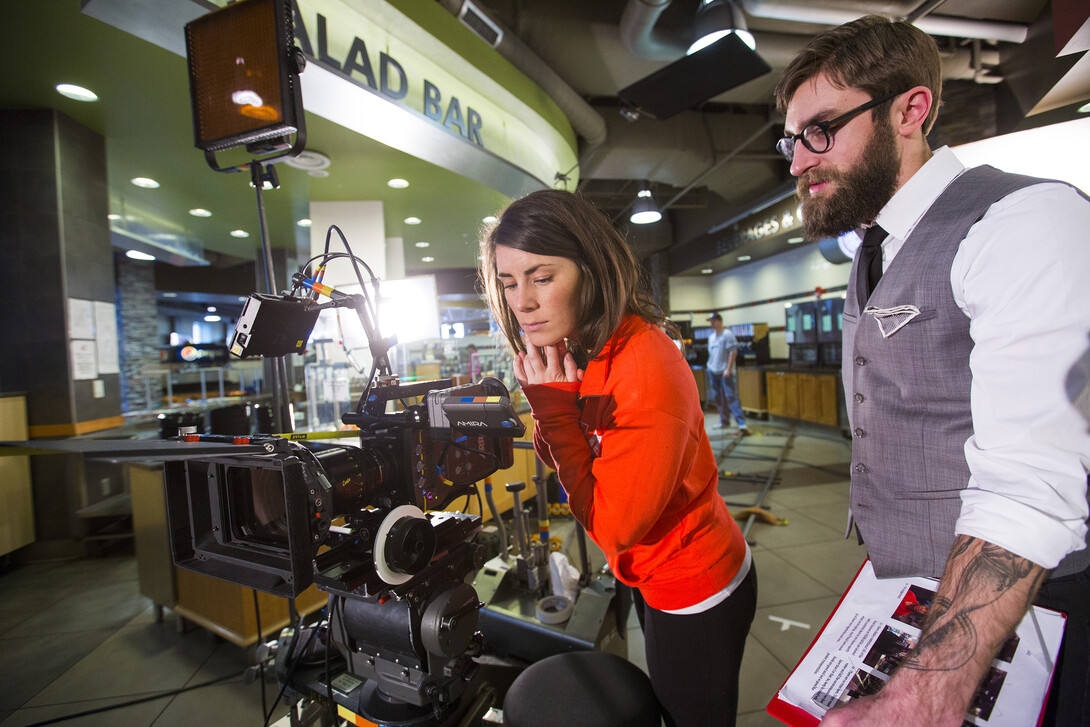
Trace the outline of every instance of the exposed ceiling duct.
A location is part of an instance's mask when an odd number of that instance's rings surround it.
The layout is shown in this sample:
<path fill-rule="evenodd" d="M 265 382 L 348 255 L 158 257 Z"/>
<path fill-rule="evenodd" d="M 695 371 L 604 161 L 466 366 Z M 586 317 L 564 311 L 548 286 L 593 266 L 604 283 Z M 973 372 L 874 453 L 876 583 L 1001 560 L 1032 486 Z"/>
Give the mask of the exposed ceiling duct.
<path fill-rule="evenodd" d="M 691 39 L 688 33 L 654 27 L 660 17 L 673 0 L 628 0 L 619 24 L 619 32 L 623 44 L 633 55 L 652 60 L 673 61 L 683 56 Z M 978 42 L 969 46 L 943 49 L 943 70 L 945 79 L 973 80 L 979 83 L 994 83 L 1002 79 L 987 73 L 999 65 L 999 55 L 997 51 L 982 49 Z M 774 68 L 785 68 L 812 37 L 781 33 L 753 32 L 759 55 Z M 815 17 L 833 11 L 839 19 L 833 25 L 847 22 L 874 10 L 863 10 L 858 2 L 840 2 L 838 6 L 857 5 L 855 12 L 830 7 L 815 13 Z M 1021 28 L 1020 39 L 1025 40 L 1027 27 L 1010 23 L 994 25 L 1009 34 L 1011 26 Z M 808 15 L 785 17 L 775 15 L 776 19 L 792 21 L 811 22 Z M 973 21 L 972 27 L 964 23 L 966 29 L 982 30 L 993 25 L 982 21 Z M 795 4 L 780 1 L 774 5 L 773 10 L 787 14 L 785 6 Z M 993 36 L 958 35 L 960 37 L 976 39 Z M 748 10 L 750 0 L 741 0 Z M 806 3 L 805 8 L 813 8 L 815 3 Z M 944 37 L 950 33 L 933 33 Z M 919 2 L 906 3 L 915 6 Z"/>
<path fill-rule="evenodd" d="M 747 14 L 754 17 L 834 26 L 849 22 L 867 14 L 881 14 L 891 18 L 909 18 L 921 4 L 920 0 L 906 0 L 877 3 L 872 0 L 822 0 L 818 2 L 811 0 L 740 0 Z M 916 26 L 931 35 L 1022 43 L 1026 38 L 1028 30 L 1024 24 L 946 16 L 926 15 L 912 21 Z"/>
<path fill-rule="evenodd" d="M 606 140 L 606 124 L 601 115 L 564 81 L 513 32 L 509 32 L 496 20 L 488 16 L 477 6 L 468 7 L 474 17 L 486 19 L 489 24 L 500 31 L 499 39 L 481 36 L 484 41 L 494 46 L 498 52 L 533 81 L 554 100 L 566 116 L 577 134 L 585 140 L 583 153 Z M 473 5 L 467 0 L 439 0 L 442 6 L 457 17 L 464 15 L 465 5 Z M 465 24 L 476 33 L 475 25 Z"/>

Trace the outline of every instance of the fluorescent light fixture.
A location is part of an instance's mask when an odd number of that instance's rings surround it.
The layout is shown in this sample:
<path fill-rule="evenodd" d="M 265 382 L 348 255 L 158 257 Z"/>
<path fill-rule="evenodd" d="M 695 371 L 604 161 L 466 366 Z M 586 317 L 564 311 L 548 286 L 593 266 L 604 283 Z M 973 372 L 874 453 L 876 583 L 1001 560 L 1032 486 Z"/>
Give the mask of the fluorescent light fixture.
<path fill-rule="evenodd" d="M 206 218 L 211 216 L 213 214 L 206 209 L 200 208 L 189 209 L 189 214 L 193 216 L 198 217 Z"/>
<path fill-rule="evenodd" d="M 715 271 L 711 268 L 705 268 L 700 271 L 703 274 L 711 274 Z"/>
<path fill-rule="evenodd" d="M 312 226 L 312 220 L 308 218 L 304 218 L 297 221 L 297 226 L 305 228 L 308 228 Z"/>
<path fill-rule="evenodd" d="M 207 310 L 208 313 L 215 313 L 218 309 L 214 306 L 207 306 L 206 310 Z"/>
<path fill-rule="evenodd" d="M 238 238 L 246 238 L 250 236 L 249 232 L 239 229 L 235 229 L 230 232 L 230 236 Z"/>
<path fill-rule="evenodd" d="M 408 187 L 409 183 L 407 180 L 399 178 L 395 178 L 388 180 L 387 185 L 392 188 L 399 189 L 403 189 Z"/>
<path fill-rule="evenodd" d="M 179 295 L 175 292 L 163 292 L 162 295 L 165 298 L 175 298 Z"/>
<path fill-rule="evenodd" d="M 151 255 L 134 249 L 130 249 L 125 253 L 128 258 L 140 261 L 153 261 L 157 258 Z"/>
<path fill-rule="evenodd" d="M 426 248 L 430 247 L 430 242 L 424 241 L 419 241 L 414 244 L 418 248 Z"/>
<path fill-rule="evenodd" d="M 219 322 L 222 318 L 218 315 L 213 315 L 212 314 L 204 316 L 204 321 L 209 322 Z"/>
<path fill-rule="evenodd" d="M 139 187 L 150 189 L 158 188 L 161 185 L 153 179 L 142 177 L 136 177 L 131 180 L 131 183 Z"/>
<path fill-rule="evenodd" d="M 417 225 L 421 223 L 421 219 L 415 216 L 411 216 L 404 219 L 404 223 L 410 225 Z"/>
<path fill-rule="evenodd" d="M 73 100 L 84 102 L 93 102 L 98 100 L 98 96 L 93 92 L 83 87 L 77 85 L 61 83 L 54 88 L 62 95 Z"/>
<path fill-rule="evenodd" d="M 804 242 L 804 237 L 800 236 L 794 236 L 796 237 L 791 237 L 787 239 L 787 244 L 798 244 Z"/>
<path fill-rule="evenodd" d="M 741 255 L 743 256 L 738 256 L 737 260 L 743 262 L 748 261 L 752 259 L 752 257 L 748 255 Z"/>
<path fill-rule="evenodd" d="M 792 307 L 792 303 L 788 302 L 789 303 L 785 303 L 785 309 L 788 309 Z"/>
<path fill-rule="evenodd" d="M 421 261 L 426 263 L 430 263 L 435 261 L 435 258 L 431 256 L 423 256 L 425 257 L 421 257 Z"/>

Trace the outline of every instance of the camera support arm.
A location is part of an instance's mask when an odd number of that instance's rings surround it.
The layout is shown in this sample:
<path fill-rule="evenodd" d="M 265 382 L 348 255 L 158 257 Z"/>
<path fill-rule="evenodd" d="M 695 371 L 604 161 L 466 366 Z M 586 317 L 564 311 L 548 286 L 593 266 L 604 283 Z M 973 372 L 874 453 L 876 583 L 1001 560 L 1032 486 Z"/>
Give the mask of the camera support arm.
<path fill-rule="evenodd" d="M 330 308 L 351 308 L 357 313 L 368 339 L 370 351 L 379 373 L 390 374 L 389 360 L 387 356 L 391 348 L 397 344 L 397 336 L 382 337 L 379 332 L 377 321 L 373 319 L 365 296 L 358 294 L 348 294 L 306 277 L 301 271 L 292 275 L 293 286 L 310 290 L 330 298 L 328 303 L 314 305 L 312 309 L 322 310 Z"/>

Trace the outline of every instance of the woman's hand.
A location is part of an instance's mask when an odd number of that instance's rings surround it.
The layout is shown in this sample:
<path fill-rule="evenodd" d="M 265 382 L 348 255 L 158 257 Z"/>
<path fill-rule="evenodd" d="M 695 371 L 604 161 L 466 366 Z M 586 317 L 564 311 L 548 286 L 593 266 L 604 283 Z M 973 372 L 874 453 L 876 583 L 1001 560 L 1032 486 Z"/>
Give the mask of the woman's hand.
<path fill-rule="evenodd" d="M 570 383 L 581 381 L 584 371 L 578 368 L 573 356 L 567 349 L 563 341 L 551 346 L 547 346 L 541 349 L 528 343 L 524 337 L 527 348 L 525 352 L 518 353 L 514 361 L 514 369 L 515 377 L 521 386 L 536 384 L 564 382 Z"/>

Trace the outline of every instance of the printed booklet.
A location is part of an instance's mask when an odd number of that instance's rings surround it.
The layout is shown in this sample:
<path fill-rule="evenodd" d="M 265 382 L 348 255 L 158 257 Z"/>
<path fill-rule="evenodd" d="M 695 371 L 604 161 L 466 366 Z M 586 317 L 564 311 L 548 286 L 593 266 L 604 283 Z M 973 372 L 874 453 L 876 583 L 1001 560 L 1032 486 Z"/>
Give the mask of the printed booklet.
<path fill-rule="evenodd" d="M 879 691 L 914 645 L 939 582 L 930 578 L 877 579 L 868 559 L 799 663 L 766 709 L 768 713 L 790 726 L 816 726 L 826 711 L 836 704 Z M 966 714 L 964 725 L 1025 727 L 1039 723 L 1063 634 L 1065 615 L 1052 610 L 1033 606 L 999 652 Z"/>

